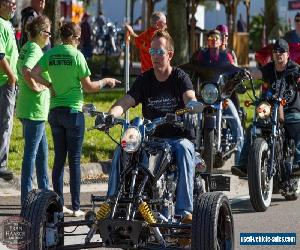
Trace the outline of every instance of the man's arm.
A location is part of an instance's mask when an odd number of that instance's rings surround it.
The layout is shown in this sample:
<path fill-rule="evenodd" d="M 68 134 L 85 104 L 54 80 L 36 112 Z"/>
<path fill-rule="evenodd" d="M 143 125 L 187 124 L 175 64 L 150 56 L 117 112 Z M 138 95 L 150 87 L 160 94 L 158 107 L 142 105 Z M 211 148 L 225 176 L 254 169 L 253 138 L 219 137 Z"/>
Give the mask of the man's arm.
<path fill-rule="evenodd" d="M 125 24 L 125 26 L 130 35 L 131 40 L 130 38 L 130 40 L 134 43 L 135 43 L 135 38 L 139 37 L 138 36 L 134 31 L 132 27 L 133 26 L 128 25 L 130 24 Z"/>
<path fill-rule="evenodd" d="M 4 58 L 0 60 L 0 67 L 4 73 L 8 76 L 8 84 L 9 84 L 13 86 L 15 85 L 17 80 L 8 62 L 6 58 L 4 56 Z"/>
<path fill-rule="evenodd" d="M 183 99 L 186 106 L 190 101 L 197 101 L 195 94 L 195 91 L 193 90 L 187 90 L 187 91 L 183 93 Z"/>
<path fill-rule="evenodd" d="M 135 104 L 135 100 L 128 94 L 127 94 L 124 96 L 113 104 L 114 105 L 110 108 L 109 113 L 111 114 L 115 117 L 119 117 L 129 109 L 129 108 L 134 106 Z"/>

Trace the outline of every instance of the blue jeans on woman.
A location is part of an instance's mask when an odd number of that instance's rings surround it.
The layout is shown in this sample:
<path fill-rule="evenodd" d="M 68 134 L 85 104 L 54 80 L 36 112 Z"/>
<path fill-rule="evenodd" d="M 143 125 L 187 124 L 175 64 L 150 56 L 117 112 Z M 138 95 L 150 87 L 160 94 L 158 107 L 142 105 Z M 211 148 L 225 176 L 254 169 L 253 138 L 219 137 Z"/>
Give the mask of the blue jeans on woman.
<path fill-rule="evenodd" d="M 37 121 L 26 119 L 21 119 L 23 127 L 24 145 L 24 152 L 22 165 L 21 180 L 21 203 L 23 203 L 28 193 L 32 190 L 32 186 L 33 172 L 36 166 L 36 174 L 37 178 L 38 188 L 46 190 L 49 189 L 49 183 L 47 171 L 48 165 L 48 147 L 46 134 L 45 129 L 45 121 Z"/>
<path fill-rule="evenodd" d="M 66 107 L 61 107 L 50 110 L 48 121 L 51 127 L 54 145 L 54 150 L 55 154 L 54 161 L 54 165 L 52 175 L 53 189 L 61 198 L 62 205 L 64 204 L 63 191 L 63 181 L 64 167 L 67 155 L 68 155 L 68 159 L 70 174 L 70 187 L 72 206 L 73 210 L 76 211 L 80 209 L 80 180 L 81 176 L 80 163 L 85 126 L 85 122 L 83 113 Z"/>
<path fill-rule="evenodd" d="M 177 168 L 178 170 L 178 180 L 176 192 L 176 199 L 175 212 L 176 214 L 184 216 L 188 213 L 192 213 L 193 209 L 193 190 L 194 184 L 195 164 L 194 166 L 195 158 L 195 150 L 194 146 L 192 142 L 186 139 L 173 139 L 169 138 L 165 140 L 170 144 L 173 155 L 174 153 Z M 109 178 L 108 189 L 107 195 L 110 196 L 114 195 L 117 190 L 118 186 L 120 182 L 120 174 L 121 168 L 120 157 L 121 151 L 120 147 L 117 147 L 112 160 L 111 171 Z"/>

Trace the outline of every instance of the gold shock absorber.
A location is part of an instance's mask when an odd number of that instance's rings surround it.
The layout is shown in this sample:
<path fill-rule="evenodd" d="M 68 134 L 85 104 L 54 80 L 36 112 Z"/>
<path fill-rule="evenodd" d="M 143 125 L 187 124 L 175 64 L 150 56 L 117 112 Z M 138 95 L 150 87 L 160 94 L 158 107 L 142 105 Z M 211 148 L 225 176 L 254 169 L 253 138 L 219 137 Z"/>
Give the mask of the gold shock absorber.
<path fill-rule="evenodd" d="M 108 203 L 105 203 L 101 204 L 101 205 L 96 215 L 96 218 L 97 220 L 101 220 L 105 219 L 108 215 L 110 211 L 110 207 Z"/>
<path fill-rule="evenodd" d="M 138 210 L 142 215 L 145 221 L 149 223 L 156 223 L 156 221 L 153 214 L 148 205 L 146 202 L 141 202 L 139 205 Z"/>

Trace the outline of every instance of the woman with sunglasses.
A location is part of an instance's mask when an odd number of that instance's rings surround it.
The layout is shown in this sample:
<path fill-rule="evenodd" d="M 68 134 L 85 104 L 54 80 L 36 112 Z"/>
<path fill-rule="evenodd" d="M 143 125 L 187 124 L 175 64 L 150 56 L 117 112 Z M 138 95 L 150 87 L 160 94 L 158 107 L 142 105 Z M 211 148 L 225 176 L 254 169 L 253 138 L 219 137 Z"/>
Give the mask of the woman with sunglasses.
<path fill-rule="evenodd" d="M 25 28 L 29 35 L 29 39 L 24 45 L 21 50 L 17 64 L 17 70 L 19 82 L 19 92 L 16 107 L 16 112 L 17 116 L 21 121 L 23 126 L 24 146 L 24 152 L 22 165 L 21 182 L 21 202 L 23 203 L 27 195 L 32 189 L 32 181 L 34 168 L 36 167 L 36 172 L 38 187 L 40 189 L 49 189 L 49 184 L 47 171 L 48 167 L 48 148 L 45 127 L 45 122 L 47 119 L 49 107 L 50 97 L 48 88 L 33 79 L 30 74 L 32 69 L 43 55 L 42 48 L 49 42 L 50 32 L 50 20 L 45 16 L 38 16 L 31 21 Z M 48 77 L 45 73 L 44 77 L 48 79 Z"/>
<path fill-rule="evenodd" d="M 46 52 L 32 71 L 32 76 L 39 82 L 48 87 L 52 87 L 55 95 L 51 96 L 49 117 L 48 117 L 52 132 L 55 153 L 54 164 L 52 175 L 52 179 L 54 191 L 60 196 L 62 204 L 64 204 L 63 193 L 63 173 L 67 155 L 70 172 L 70 188 L 72 203 L 72 211 L 64 206 L 64 212 L 71 214 L 76 217 L 85 215 L 80 209 L 80 178 L 81 174 L 80 167 L 80 162 L 85 125 L 84 117 L 82 112 L 83 100 L 83 91 L 88 92 L 98 92 L 103 86 L 108 85 L 113 88 L 118 81 L 112 78 L 105 78 L 99 81 L 90 81 L 90 71 L 83 55 L 77 48 L 80 42 L 81 32 L 80 26 L 72 22 L 62 24 L 60 31 L 60 37 L 63 43 Z M 51 81 L 44 77 L 45 72 L 49 73 Z"/>
<path fill-rule="evenodd" d="M 229 37 L 228 28 L 226 25 L 223 24 L 221 24 L 217 26 L 216 29 L 217 30 L 220 32 L 221 36 L 221 43 L 220 50 L 226 52 L 226 53 L 230 53 L 234 61 L 234 65 L 238 66 L 237 58 L 235 53 L 232 49 L 228 48 L 228 35 Z"/>

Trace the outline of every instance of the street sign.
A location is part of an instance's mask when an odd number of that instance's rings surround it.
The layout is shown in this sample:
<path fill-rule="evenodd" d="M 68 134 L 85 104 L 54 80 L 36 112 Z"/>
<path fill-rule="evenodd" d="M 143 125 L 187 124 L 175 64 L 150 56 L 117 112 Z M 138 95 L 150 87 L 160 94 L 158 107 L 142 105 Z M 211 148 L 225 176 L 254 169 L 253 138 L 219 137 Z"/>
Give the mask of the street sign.
<path fill-rule="evenodd" d="M 300 8 L 300 1 L 299 0 L 295 0 L 293 1 L 289 1 L 288 4 L 288 10 L 299 10 Z"/>

